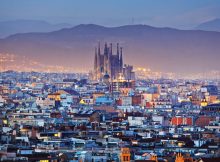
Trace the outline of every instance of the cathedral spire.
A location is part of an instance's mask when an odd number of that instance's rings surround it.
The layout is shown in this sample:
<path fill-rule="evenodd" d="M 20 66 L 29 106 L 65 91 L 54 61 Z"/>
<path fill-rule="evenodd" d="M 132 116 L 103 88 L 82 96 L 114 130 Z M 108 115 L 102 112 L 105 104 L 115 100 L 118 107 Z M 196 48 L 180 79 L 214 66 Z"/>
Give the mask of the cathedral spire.
<path fill-rule="evenodd" d="M 112 56 L 112 43 L 110 43 L 110 53 Z"/>
<path fill-rule="evenodd" d="M 117 43 L 117 54 L 119 57 L 119 43 Z"/>
<path fill-rule="evenodd" d="M 100 42 L 98 44 L 98 55 L 101 55 Z"/>
<path fill-rule="evenodd" d="M 94 65 L 94 69 L 96 72 L 97 66 L 97 48 L 95 46 L 95 54 Z"/>
<path fill-rule="evenodd" d="M 105 44 L 104 51 L 104 55 L 108 55 L 108 47 L 106 42 Z"/>
<path fill-rule="evenodd" d="M 94 72 L 95 76 L 94 74 L 94 79 L 97 79 L 96 73 L 97 74 L 98 61 L 97 58 L 98 60 L 97 55 L 97 48 L 95 46 L 95 53 L 94 66 Z"/>
<path fill-rule="evenodd" d="M 122 50 L 122 46 L 120 49 L 120 67 L 122 73 L 123 67 L 123 59 Z"/>
<path fill-rule="evenodd" d="M 97 47 L 95 47 L 95 55 L 97 55 Z"/>

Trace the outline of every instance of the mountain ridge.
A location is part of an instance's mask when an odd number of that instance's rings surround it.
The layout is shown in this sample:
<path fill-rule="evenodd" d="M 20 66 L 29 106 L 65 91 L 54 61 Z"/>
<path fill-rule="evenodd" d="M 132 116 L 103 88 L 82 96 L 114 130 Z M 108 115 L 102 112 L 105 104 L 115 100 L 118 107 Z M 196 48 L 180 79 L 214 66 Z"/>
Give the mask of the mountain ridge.
<path fill-rule="evenodd" d="M 203 23 L 199 25 L 194 29 L 197 29 L 207 31 L 215 31 L 220 32 L 220 18 L 216 18 L 216 19 L 211 20 Z"/>
<path fill-rule="evenodd" d="M 1 21 L 0 24 L 0 38 L 5 38 L 11 35 L 18 33 L 22 33 L 37 32 L 48 32 L 53 31 L 67 27 L 69 27 L 72 25 L 65 23 L 52 24 L 42 20 L 30 20 L 18 19 L 20 20 L 6 21 Z"/>

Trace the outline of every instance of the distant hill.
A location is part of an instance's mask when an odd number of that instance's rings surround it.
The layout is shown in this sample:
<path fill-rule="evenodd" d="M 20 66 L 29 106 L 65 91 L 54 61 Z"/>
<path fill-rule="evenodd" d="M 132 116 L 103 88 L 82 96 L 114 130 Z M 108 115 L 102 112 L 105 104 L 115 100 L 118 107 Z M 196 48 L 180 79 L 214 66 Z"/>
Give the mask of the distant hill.
<path fill-rule="evenodd" d="M 215 19 L 210 21 L 209 21 L 201 24 L 196 27 L 196 29 L 208 31 L 216 31 L 220 32 L 220 19 Z"/>
<path fill-rule="evenodd" d="M 60 24 L 51 24 L 47 22 L 38 20 L 17 20 L 13 21 L 8 21 L 0 22 L 0 38 L 3 38 L 13 34 L 20 33 L 38 32 L 48 32 L 58 30 L 66 27 L 70 27 L 72 25 L 68 24 L 64 24 L 66 23 Z"/>
<path fill-rule="evenodd" d="M 220 32 L 215 32 L 195 30 L 180 30 L 169 28 L 157 28 L 145 25 L 129 25 L 117 27 L 105 27 L 92 24 L 86 25 L 79 25 L 72 28 L 64 29 L 57 31 L 45 33 L 38 33 L 16 34 L 0 40 L 0 52 L 7 52 L 14 53 L 19 56 L 22 55 L 35 59 L 45 64 L 70 66 L 74 69 L 92 69 L 93 65 L 94 49 L 100 40 L 103 46 L 104 42 L 112 42 L 115 51 L 116 42 L 119 42 L 123 48 L 125 62 L 136 66 L 149 67 L 155 70 L 166 72 L 182 72 L 186 73 L 197 72 L 201 72 L 214 69 L 216 70 L 220 70 L 219 62 L 220 58 Z"/>

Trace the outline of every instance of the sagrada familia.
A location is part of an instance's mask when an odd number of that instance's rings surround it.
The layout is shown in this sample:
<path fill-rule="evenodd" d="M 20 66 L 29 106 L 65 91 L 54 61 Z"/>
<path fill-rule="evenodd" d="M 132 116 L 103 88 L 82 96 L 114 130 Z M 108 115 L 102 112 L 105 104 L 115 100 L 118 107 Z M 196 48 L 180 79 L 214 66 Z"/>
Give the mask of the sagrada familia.
<path fill-rule="evenodd" d="M 122 47 L 119 47 L 119 43 L 117 43 L 117 49 L 116 54 L 113 54 L 112 43 L 111 43 L 109 47 L 107 43 L 106 42 L 104 48 L 104 52 L 105 53 L 101 54 L 100 44 L 99 42 L 98 48 L 95 49 L 94 69 L 94 79 L 96 80 L 100 80 L 104 77 L 109 76 L 109 78 L 113 79 L 117 79 L 118 78 L 120 73 L 123 73 L 123 60 Z"/>

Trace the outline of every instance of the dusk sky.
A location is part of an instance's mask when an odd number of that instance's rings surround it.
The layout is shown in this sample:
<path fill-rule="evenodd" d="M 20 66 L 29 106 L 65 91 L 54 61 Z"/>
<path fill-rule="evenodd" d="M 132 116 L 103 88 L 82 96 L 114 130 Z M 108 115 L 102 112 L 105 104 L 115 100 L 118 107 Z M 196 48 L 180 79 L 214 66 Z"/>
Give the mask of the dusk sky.
<path fill-rule="evenodd" d="M 36 20 L 44 20 L 53 23 L 69 23 L 73 25 L 84 23 L 92 23 L 109 26 L 115 26 L 129 24 L 146 24 L 161 27 L 173 27 L 185 29 L 193 28 L 199 24 L 213 19 L 220 18 L 220 0 L 0 0 L 0 21 L 4 21 L 21 19 Z"/>

